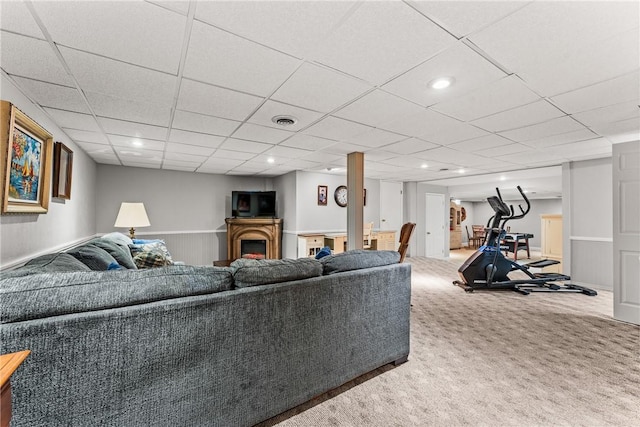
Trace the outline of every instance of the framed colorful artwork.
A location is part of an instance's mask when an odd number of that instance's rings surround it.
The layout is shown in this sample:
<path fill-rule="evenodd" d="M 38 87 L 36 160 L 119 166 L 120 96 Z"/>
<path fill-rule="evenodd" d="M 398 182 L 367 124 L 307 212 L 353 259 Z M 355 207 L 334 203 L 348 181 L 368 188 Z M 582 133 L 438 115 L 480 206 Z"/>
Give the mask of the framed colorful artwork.
<path fill-rule="evenodd" d="M 0 101 L 0 155 L 1 175 L 3 180 L 2 197 L 2 213 L 30 213 L 34 214 L 47 213 L 50 197 L 53 138 L 51 134 L 8 101 Z"/>
<path fill-rule="evenodd" d="M 60 142 L 56 142 L 54 146 L 54 150 L 53 181 L 52 185 L 53 193 L 53 197 L 65 199 L 70 199 L 72 178 L 73 152 L 67 146 Z"/>
<path fill-rule="evenodd" d="M 317 188 L 317 205 L 322 206 L 326 206 L 327 204 L 327 198 L 328 186 L 324 185 L 319 185 Z"/>

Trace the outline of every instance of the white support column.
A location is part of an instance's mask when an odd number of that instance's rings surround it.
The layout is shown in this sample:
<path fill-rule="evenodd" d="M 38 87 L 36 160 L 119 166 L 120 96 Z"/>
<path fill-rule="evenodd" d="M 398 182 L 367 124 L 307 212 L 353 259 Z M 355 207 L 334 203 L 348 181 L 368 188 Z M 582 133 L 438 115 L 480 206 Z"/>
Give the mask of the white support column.
<path fill-rule="evenodd" d="M 364 153 L 360 152 L 348 153 L 347 164 L 347 198 L 348 202 L 347 209 L 347 249 L 363 249 L 363 220 L 364 198 Z"/>

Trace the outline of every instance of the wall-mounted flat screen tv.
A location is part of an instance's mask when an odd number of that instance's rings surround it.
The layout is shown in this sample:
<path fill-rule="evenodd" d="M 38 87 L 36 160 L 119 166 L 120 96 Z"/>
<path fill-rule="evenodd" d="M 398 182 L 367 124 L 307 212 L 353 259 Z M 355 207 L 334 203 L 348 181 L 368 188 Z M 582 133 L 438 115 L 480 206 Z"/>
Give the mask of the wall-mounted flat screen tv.
<path fill-rule="evenodd" d="M 232 217 L 276 217 L 276 191 L 232 191 Z"/>

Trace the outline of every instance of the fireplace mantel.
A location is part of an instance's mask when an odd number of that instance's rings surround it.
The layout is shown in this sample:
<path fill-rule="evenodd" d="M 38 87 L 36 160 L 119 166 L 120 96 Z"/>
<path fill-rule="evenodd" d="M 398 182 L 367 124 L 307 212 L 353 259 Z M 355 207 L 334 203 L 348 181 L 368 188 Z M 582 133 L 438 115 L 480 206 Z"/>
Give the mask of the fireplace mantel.
<path fill-rule="evenodd" d="M 226 218 L 225 221 L 227 225 L 227 258 L 232 261 L 242 257 L 241 248 L 241 244 L 242 240 L 266 240 L 266 252 L 265 257 L 269 259 L 281 259 L 282 219 L 276 218 Z"/>

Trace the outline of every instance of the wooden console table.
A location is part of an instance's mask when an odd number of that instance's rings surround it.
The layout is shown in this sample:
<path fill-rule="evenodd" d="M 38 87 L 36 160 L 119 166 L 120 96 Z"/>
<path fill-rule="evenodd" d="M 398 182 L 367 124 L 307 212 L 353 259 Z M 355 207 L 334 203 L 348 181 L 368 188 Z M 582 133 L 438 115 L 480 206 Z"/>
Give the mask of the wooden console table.
<path fill-rule="evenodd" d="M 2 409 L 0 412 L 0 427 L 9 427 L 12 414 L 11 404 L 12 406 L 10 377 L 31 352 L 28 350 L 24 350 L 19 352 L 1 355 L 0 358 L 0 382 L 1 386 L 0 397 L 0 406 Z"/>
<path fill-rule="evenodd" d="M 373 232 L 371 238 L 371 250 L 397 250 L 396 239 L 396 231 L 381 231 L 383 230 Z M 334 254 L 340 253 L 346 251 L 347 235 L 345 234 L 326 234 L 324 237 L 324 244 L 330 248 Z"/>

